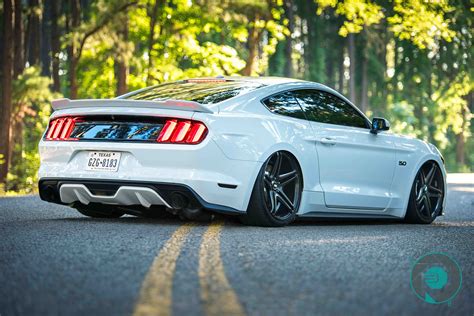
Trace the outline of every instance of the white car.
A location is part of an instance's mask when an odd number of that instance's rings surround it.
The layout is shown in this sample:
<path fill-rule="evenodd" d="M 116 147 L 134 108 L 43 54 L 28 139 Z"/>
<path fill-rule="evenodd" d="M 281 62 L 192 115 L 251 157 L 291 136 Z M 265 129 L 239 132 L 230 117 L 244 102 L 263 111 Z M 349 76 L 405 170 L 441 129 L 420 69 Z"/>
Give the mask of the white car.
<path fill-rule="evenodd" d="M 64 99 L 53 101 L 53 112 L 48 128 L 39 144 L 41 163 L 39 171 L 39 190 L 42 200 L 72 206 L 83 214 L 94 217 L 118 217 L 124 214 L 159 216 L 167 211 L 189 219 L 206 218 L 213 213 L 238 214 L 246 224 L 267 226 L 285 226 L 299 217 L 375 218 L 400 219 L 415 223 L 431 223 L 445 208 L 446 174 L 442 156 L 435 146 L 416 139 L 387 132 L 389 124 L 384 118 L 374 118 L 372 122 L 345 97 L 322 84 L 283 78 L 216 77 L 185 80 L 157 85 L 108 100 L 74 100 Z"/>

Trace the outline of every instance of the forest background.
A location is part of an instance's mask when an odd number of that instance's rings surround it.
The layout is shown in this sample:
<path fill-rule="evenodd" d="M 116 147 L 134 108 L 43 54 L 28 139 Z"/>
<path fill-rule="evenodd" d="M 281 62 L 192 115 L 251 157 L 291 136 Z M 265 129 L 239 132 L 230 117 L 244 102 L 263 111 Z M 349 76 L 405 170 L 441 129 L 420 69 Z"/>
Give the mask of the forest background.
<path fill-rule="evenodd" d="M 394 132 L 415 136 L 435 144 L 444 155 L 448 172 L 470 172 L 474 171 L 473 111 L 473 72 L 472 49 L 474 10 L 470 1 L 425 0 L 390 1 L 348 0 L 137 0 L 4 0 L 1 4 L 0 39 L 0 194 L 30 193 L 35 191 L 39 164 L 37 145 L 48 123 L 52 99 L 63 97 L 73 98 L 110 98 L 142 87 L 184 78 L 221 75 L 284 76 L 320 82 L 342 92 L 369 116 L 388 117 Z"/>

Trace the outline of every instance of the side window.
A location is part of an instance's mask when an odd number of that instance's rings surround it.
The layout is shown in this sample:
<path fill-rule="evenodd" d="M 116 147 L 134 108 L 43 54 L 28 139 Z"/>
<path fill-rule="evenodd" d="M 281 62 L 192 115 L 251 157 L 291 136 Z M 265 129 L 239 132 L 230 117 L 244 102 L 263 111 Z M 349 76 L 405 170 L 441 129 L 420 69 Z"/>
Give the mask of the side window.
<path fill-rule="evenodd" d="M 293 92 L 295 97 L 303 108 L 309 120 L 323 123 L 364 128 L 369 128 L 367 121 L 362 115 L 349 104 L 338 97 L 327 92 L 315 90 L 299 90 Z"/>
<path fill-rule="evenodd" d="M 267 108 L 272 112 L 278 114 L 302 119 L 306 119 L 305 114 L 301 107 L 292 94 L 288 92 L 283 93 L 274 95 L 267 98 L 262 101 Z"/>

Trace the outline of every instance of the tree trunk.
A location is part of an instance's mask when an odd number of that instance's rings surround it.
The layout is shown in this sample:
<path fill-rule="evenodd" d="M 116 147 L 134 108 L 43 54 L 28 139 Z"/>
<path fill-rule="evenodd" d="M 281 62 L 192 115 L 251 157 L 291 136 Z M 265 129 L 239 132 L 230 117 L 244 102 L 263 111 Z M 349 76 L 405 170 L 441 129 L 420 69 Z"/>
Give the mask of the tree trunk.
<path fill-rule="evenodd" d="M 127 80 L 128 72 L 127 51 L 119 51 L 117 66 L 117 95 L 121 95 L 127 93 Z M 121 43 L 128 43 L 128 35 L 129 31 L 128 26 L 128 13 L 125 11 L 123 20 L 119 30 L 119 38 Z"/>
<path fill-rule="evenodd" d="M 13 74 L 13 78 L 15 79 L 22 74 L 25 66 L 24 53 L 24 32 L 22 12 L 22 0 L 14 0 L 14 34 Z M 12 113 L 10 123 L 10 136 L 8 152 L 8 160 L 10 165 L 14 166 L 22 159 L 23 143 L 23 117 L 18 117 L 16 114 L 18 111 L 15 104 L 12 104 Z M 14 190 L 17 188 L 8 188 Z"/>
<path fill-rule="evenodd" d="M 367 112 L 368 108 L 368 61 L 366 56 L 364 54 L 362 64 L 362 76 L 361 91 L 361 95 L 360 108 L 364 113 Z"/>
<path fill-rule="evenodd" d="M 284 76 L 291 78 L 294 76 L 293 70 L 292 53 L 293 52 L 291 35 L 293 34 L 294 30 L 294 19 L 293 4 L 292 0 L 284 0 L 285 8 L 285 13 L 288 20 L 288 29 L 290 34 L 286 37 L 285 44 L 285 61 Z"/>
<path fill-rule="evenodd" d="M 255 25 L 257 23 L 253 23 L 255 24 L 250 28 L 248 39 L 248 48 L 249 54 L 247 59 L 247 63 L 242 71 L 242 75 L 247 76 L 251 76 L 252 73 L 254 69 L 256 57 L 257 55 L 258 44 L 260 40 L 263 33 L 262 30 L 258 30 Z M 256 22 L 259 18 L 257 16 L 255 20 Z"/>
<path fill-rule="evenodd" d="M 14 60 L 13 77 L 16 78 L 23 72 L 25 64 L 24 55 L 24 30 L 22 16 L 22 9 L 21 0 L 15 0 L 14 15 Z"/>
<path fill-rule="evenodd" d="M 148 39 L 148 63 L 147 80 L 146 78 L 147 85 L 150 85 L 151 81 L 151 72 L 153 68 L 153 59 L 152 54 L 154 42 L 155 33 L 155 29 L 158 18 L 159 7 L 161 3 L 161 0 L 155 0 L 155 2 L 150 13 L 149 12 L 150 20 L 150 31 Z"/>
<path fill-rule="evenodd" d="M 75 44 L 73 39 L 68 47 L 69 69 L 70 96 L 71 99 L 76 99 L 78 94 L 77 75 L 76 70 L 77 72 L 78 58 L 76 55 L 76 49 Z M 70 4 L 71 6 L 71 18 L 70 22 L 71 26 L 71 32 L 77 31 L 77 28 L 80 24 L 80 0 L 71 0 Z"/>
<path fill-rule="evenodd" d="M 52 1 L 47 0 L 43 2 L 44 7 L 43 8 L 43 13 L 41 27 L 41 74 L 44 76 L 51 77 L 51 54 L 50 56 L 51 48 L 51 4 Z"/>
<path fill-rule="evenodd" d="M 324 37 L 324 33 L 327 24 L 324 18 L 315 14 L 317 7 L 315 1 L 304 1 L 301 14 L 302 20 L 306 22 L 307 28 L 303 27 L 304 23 L 300 23 L 302 28 L 301 33 L 306 35 L 304 42 L 304 55 L 305 71 L 304 78 L 308 80 L 324 83 L 326 82 L 326 69 L 325 65 L 326 59 L 325 55 L 327 50 L 325 43 L 328 39 Z"/>
<path fill-rule="evenodd" d="M 367 33 L 363 30 L 362 45 L 363 45 L 362 50 L 362 55 L 361 53 L 362 61 L 361 72 L 362 72 L 360 101 L 360 109 L 365 113 L 368 109 L 368 48 L 369 42 L 367 39 Z"/>
<path fill-rule="evenodd" d="M 385 80 L 386 76 L 388 67 L 387 60 L 387 45 L 390 40 L 390 37 L 386 21 L 382 23 L 382 37 L 383 41 L 382 42 L 381 51 L 379 59 L 382 63 L 383 67 L 380 76 L 380 83 L 377 83 L 377 89 L 381 90 L 381 97 L 380 102 L 377 106 L 383 113 L 387 113 L 387 106 L 388 92 L 390 88 L 389 83 Z M 393 93 L 397 93 L 397 88 L 392 88 Z M 395 100 L 391 102 L 397 103 L 395 96 L 393 96 L 393 100 Z M 398 52 L 395 46 L 395 59 Z M 394 64 L 396 66 L 396 58 Z M 396 73 L 394 77 L 396 79 Z"/>
<path fill-rule="evenodd" d="M 327 23 L 326 31 L 324 37 L 328 41 L 326 45 L 327 54 L 325 72 L 326 70 L 326 82 L 329 87 L 336 89 L 336 76 L 335 72 L 336 70 L 335 63 L 337 60 L 337 56 L 333 55 L 337 52 L 338 47 L 336 45 L 337 38 L 335 41 L 333 34 L 337 33 L 337 29 L 335 23 L 331 18 Z"/>
<path fill-rule="evenodd" d="M 352 33 L 348 35 L 348 52 L 350 61 L 349 72 L 349 98 L 353 103 L 357 103 L 356 102 L 355 75 L 356 75 L 355 70 L 355 44 L 354 33 L 353 35 Z"/>
<path fill-rule="evenodd" d="M 58 25 L 58 21 L 60 13 L 60 0 L 52 0 L 50 8 L 51 12 L 51 49 L 52 69 L 53 91 L 58 92 L 60 91 L 60 87 L 59 66 L 60 62 L 59 58 L 60 48 L 60 33 Z"/>
<path fill-rule="evenodd" d="M 462 132 L 456 135 L 456 162 L 458 166 L 459 167 L 465 165 L 465 137 L 463 132 Z"/>
<path fill-rule="evenodd" d="M 338 85 L 337 90 L 342 93 L 344 94 L 344 83 L 345 79 L 344 75 L 345 71 L 344 61 L 345 57 L 345 43 L 342 39 L 338 39 L 337 44 L 338 50 L 336 54 L 337 54 L 338 74 Z"/>
<path fill-rule="evenodd" d="M 24 175 L 25 171 L 14 167 L 21 164 L 22 162 L 24 144 L 23 139 L 24 121 L 25 113 L 22 107 L 25 105 L 16 105 L 21 107 L 15 111 L 11 120 L 10 143 L 11 147 L 9 150 L 9 159 L 11 168 L 11 172 L 20 177 Z M 9 190 L 18 191 L 20 188 L 13 186 L 9 182 Z"/>
<path fill-rule="evenodd" d="M 456 135 L 456 162 L 458 166 L 462 166 L 466 164 L 466 155 L 465 150 L 466 138 L 465 133 L 470 132 L 468 131 L 469 125 L 469 121 L 467 117 L 468 109 L 472 106 L 473 98 L 473 93 L 471 92 L 464 97 L 468 103 L 463 107 L 461 112 L 462 122 L 462 132 Z"/>
<path fill-rule="evenodd" d="M 41 29 L 41 9 L 40 5 L 39 0 L 29 0 L 28 3 L 29 7 L 28 28 L 27 37 L 26 42 L 27 40 L 28 52 L 27 57 L 30 65 L 39 65 L 40 61 L 40 57 Z"/>
<path fill-rule="evenodd" d="M 3 90 L 2 97 L 2 103 L 0 107 L 0 153 L 4 162 L 0 167 L 0 183 L 5 183 L 9 167 L 9 159 L 8 151 L 10 147 L 10 121 L 12 109 L 12 86 L 13 64 L 13 49 L 12 45 L 13 41 L 13 0 L 3 0 L 3 38 L 4 40 L 2 64 L 2 86 Z"/>

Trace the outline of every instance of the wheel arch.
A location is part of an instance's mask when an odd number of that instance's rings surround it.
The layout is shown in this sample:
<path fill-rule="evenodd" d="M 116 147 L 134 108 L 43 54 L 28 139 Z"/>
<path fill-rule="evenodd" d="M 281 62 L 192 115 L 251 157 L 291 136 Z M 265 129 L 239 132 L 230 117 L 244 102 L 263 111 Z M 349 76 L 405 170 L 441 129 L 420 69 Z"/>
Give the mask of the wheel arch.
<path fill-rule="evenodd" d="M 302 155 L 295 147 L 290 144 L 286 143 L 279 143 L 272 146 L 265 151 L 261 156 L 259 160 L 261 161 L 259 170 L 260 172 L 260 169 L 267 160 L 268 159 L 275 153 L 279 151 L 283 151 L 286 152 L 292 156 L 296 161 L 301 172 L 303 176 L 303 188 L 304 190 L 305 178 L 305 174 L 303 166 L 301 161 L 303 161 L 304 157 L 302 157 Z M 255 181 L 258 175 L 258 171 L 253 178 L 255 183 Z"/>
<path fill-rule="evenodd" d="M 250 199 L 252 192 L 254 186 L 260 171 L 266 161 L 275 153 L 279 151 L 283 151 L 289 153 L 293 157 L 294 157 L 303 176 L 302 183 L 302 190 L 304 190 L 305 180 L 305 173 L 301 161 L 297 158 L 302 154 L 298 154 L 296 149 L 291 145 L 287 143 L 279 143 L 275 144 L 262 153 L 260 157 L 258 166 L 254 172 L 251 178 L 251 183 L 249 183 L 249 189 L 246 196 L 245 209 L 247 209 L 250 202 Z"/>
<path fill-rule="evenodd" d="M 413 184 L 417 175 L 419 170 L 427 163 L 432 162 L 436 163 L 441 171 L 443 176 L 443 183 L 445 191 L 442 209 L 443 210 L 445 209 L 446 197 L 447 190 L 446 173 L 443 162 L 440 157 L 435 155 L 430 154 L 420 158 L 413 169 L 407 183 L 407 189 L 405 193 L 405 199 L 403 211 L 403 218 L 405 218 L 408 207 L 410 197 Z"/>

